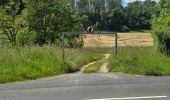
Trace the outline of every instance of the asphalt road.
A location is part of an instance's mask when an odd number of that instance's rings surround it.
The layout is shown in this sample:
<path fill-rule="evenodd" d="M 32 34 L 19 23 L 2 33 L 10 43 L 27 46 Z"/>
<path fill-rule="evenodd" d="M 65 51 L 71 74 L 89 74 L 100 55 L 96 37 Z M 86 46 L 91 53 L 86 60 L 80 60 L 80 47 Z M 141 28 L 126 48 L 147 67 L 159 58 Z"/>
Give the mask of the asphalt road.
<path fill-rule="evenodd" d="M 151 77 L 130 75 L 126 74 L 116 73 L 115 74 L 109 73 L 84 74 L 82 74 L 78 73 L 76 74 L 70 74 L 47 78 L 32 81 L 20 82 L 16 83 L 4 84 L 0 85 L 0 100 L 140 100 L 170 100 L 170 77 Z"/>

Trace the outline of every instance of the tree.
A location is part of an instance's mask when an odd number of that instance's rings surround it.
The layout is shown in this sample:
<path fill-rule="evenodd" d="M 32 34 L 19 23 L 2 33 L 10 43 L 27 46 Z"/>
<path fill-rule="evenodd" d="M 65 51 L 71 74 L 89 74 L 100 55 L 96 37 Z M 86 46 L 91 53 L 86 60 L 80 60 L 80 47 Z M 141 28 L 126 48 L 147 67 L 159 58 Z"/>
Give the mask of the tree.
<path fill-rule="evenodd" d="M 3 32 L 3 33 L 8 39 L 10 41 L 12 45 L 16 45 L 17 44 L 16 41 L 16 37 L 18 33 L 20 28 L 21 28 L 22 18 L 19 14 L 18 16 L 19 7 L 19 3 L 17 2 L 12 1 L 14 0 L 10 0 L 6 5 L 0 6 L 0 24 L 1 22 L 0 26 Z"/>
<path fill-rule="evenodd" d="M 143 2 L 139 1 L 136 1 L 128 4 L 128 5 L 125 9 L 125 16 L 127 20 L 128 24 L 127 22 L 127 26 L 131 28 L 132 30 L 137 29 L 151 29 L 151 21 L 155 5 L 156 5 L 156 2 L 149 0 L 147 0 Z"/>
<path fill-rule="evenodd" d="M 27 0 L 25 1 L 26 5 L 26 8 L 23 13 L 23 15 L 28 27 L 30 32 L 33 32 L 35 35 L 34 43 L 37 44 L 42 45 L 50 43 L 54 43 L 57 41 L 61 41 L 61 32 L 73 31 L 77 31 L 82 29 L 81 25 L 79 21 L 79 15 L 73 11 L 67 1 L 68 0 L 37 0 L 29 1 L 31 0 Z"/>
<path fill-rule="evenodd" d="M 73 8 L 79 7 L 77 8 L 79 9 L 75 9 L 76 11 L 80 13 L 82 18 L 81 19 L 85 18 L 89 18 L 86 20 L 82 20 L 84 27 L 87 28 L 89 26 L 93 26 L 97 29 L 102 30 L 121 30 L 122 26 L 122 21 L 123 23 L 122 16 L 122 10 L 123 8 L 121 4 L 121 0 L 76 0 L 71 0 L 72 9 Z M 76 5 L 75 2 L 75 1 L 76 1 Z"/>

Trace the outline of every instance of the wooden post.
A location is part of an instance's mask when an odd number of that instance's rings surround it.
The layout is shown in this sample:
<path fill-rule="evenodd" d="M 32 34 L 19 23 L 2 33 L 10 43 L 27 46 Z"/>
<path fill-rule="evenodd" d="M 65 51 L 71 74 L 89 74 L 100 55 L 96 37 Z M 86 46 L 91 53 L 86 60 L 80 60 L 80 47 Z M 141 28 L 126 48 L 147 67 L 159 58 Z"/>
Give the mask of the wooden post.
<path fill-rule="evenodd" d="M 115 55 L 115 61 L 117 61 L 118 49 L 118 33 L 116 31 L 115 36 L 115 53 L 114 51 Z"/>
<path fill-rule="evenodd" d="M 64 63 L 64 58 L 65 54 L 64 53 L 64 47 L 65 49 L 64 44 L 64 32 L 62 32 L 62 60 Z"/>

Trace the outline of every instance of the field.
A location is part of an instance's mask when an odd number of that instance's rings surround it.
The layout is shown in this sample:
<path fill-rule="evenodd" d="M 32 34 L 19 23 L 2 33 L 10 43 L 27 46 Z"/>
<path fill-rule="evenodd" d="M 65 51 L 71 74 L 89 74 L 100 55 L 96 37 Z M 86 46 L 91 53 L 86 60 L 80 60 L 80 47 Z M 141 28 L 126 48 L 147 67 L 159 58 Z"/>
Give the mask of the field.
<path fill-rule="evenodd" d="M 149 33 L 119 33 L 118 36 L 118 46 L 121 47 L 129 46 L 138 47 L 144 46 L 145 47 L 152 47 L 153 45 L 153 39 L 151 34 Z M 85 39 L 84 37 L 84 43 L 85 41 L 84 47 L 114 47 L 115 41 L 114 35 L 113 34 L 109 34 L 105 35 L 103 34 L 99 35 L 89 34 L 91 35 L 86 35 Z"/>

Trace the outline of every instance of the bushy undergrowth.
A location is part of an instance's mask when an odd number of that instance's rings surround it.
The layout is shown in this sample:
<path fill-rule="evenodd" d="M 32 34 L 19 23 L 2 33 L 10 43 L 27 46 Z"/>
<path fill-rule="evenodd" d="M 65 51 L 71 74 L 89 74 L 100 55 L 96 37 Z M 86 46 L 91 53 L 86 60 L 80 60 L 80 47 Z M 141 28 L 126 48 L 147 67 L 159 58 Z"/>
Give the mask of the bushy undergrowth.
<path fill-rule="evenodd" d="M 97 49 L 89 49 L 85 48 L 79 49 L 66 49 L 65 62 L 66 63 L 62 63 L 61 54 L 61 49 L 53 46 L 46 46 L 42 47 L 24 47 L 4 48 L 0 48 L 0 83 L 12 82 L 13 81 L 20 81 L 30 79 L 36 79 L 42 77 L 61 74 L 67 73 L 74 72 L 79 70 L 81 66 L 90 62 L 93 61 L 97 60 L 103 57 L 104 56 L 100 54 L 104 51 Z"/>
<path fill-rule="evenodd" d="M 118 58 L 116 62 L 113 54 L 111 58 L 110 59 L 110 71 L 113 72 L 123 72 L 133 74 L 150 75 L 157 76 L 170 75 L 170 58 L 159 53 L 154 51 L 152 48 L 146 48 L 140 47 L 142 48 L 136 47 L 131 47 L 127 48 L 120 48 L 119 51 Z"/>

